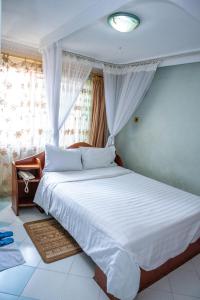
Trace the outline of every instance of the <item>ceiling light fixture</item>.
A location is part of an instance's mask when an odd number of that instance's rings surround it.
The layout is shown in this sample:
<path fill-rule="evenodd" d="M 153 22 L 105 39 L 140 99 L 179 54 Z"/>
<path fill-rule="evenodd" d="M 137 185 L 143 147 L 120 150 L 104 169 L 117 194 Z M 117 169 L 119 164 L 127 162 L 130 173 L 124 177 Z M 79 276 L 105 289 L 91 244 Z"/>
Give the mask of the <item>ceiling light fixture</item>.
<path fill-rule="evenodd" d="M 118 12 L 111 14 L 108 18 L 108 22 L 110 26 L 114 28 L 116 30 L 122 32 L 129 32 L 135 29 L 139 26 L 140 22 L 140 19 L 135 15 L 130 13 L 124 12 Z"/>

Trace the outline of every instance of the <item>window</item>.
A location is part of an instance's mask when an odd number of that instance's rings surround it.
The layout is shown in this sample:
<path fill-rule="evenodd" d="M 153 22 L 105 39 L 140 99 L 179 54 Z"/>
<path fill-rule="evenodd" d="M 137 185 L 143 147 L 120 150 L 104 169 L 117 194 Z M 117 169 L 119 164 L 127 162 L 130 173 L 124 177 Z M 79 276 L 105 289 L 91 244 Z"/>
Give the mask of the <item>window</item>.
<path fill-rule="evenodd" d="M 45 93 L 43 76 L 40 63 L 32 63 L 22 59 L 6 57 L 4 55 L 4 59 L 0 66 L 0 117 L 1 121 L 0 128 L 0 148 L 11 148 L 20 154 L 20 151 L 29 151 L 42 147 L 49 138 L 48 123 L 47 105 L 45 97 Z"/>
<path fill-rule="evenodd" d="M 91 117 L 92 103 L 92 82 L 89 78 L 85 84 L 75 104 L 60 133 L 60 144 L 61 146 L 70 145 L 77 142 L 81 141 L 85 142 L 89 142 L 89 134 Z"/>
<path fill-rule="evenodd" d="M 13 159 L 17 159 L 31 155 L 44 149 L 44 145 L 50 141 L 50 137 L 47 102 L 45 93 L 44 80 L 41 63 L 6 55 L 2 55 L 0 63 L 0 194 L 8 191 L 8 187 L 11 179 L 11 171 L 10 164 Z M 92 101 L 92 85 L 90 79 L 86 83 L 61 131 L 60 138 L 60 142 L 61 146 L 65 147 L 73 143 L 80 141 L 88 141 L 90 125 L 90 116 Z"/>

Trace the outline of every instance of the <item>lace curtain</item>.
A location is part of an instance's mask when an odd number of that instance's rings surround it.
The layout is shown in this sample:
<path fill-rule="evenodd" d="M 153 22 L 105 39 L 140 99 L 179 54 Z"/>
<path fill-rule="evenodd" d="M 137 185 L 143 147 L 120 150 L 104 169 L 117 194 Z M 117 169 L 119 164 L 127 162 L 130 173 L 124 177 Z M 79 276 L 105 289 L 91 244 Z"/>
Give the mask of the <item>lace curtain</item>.
<path fill-rule="evenodd" d="M 44 70 L 46 91 L 50 120 L 50 124 L 52 131 L 52 136 L 51 143 L 55 145 L 60 145 L 60 131 L 67 118 L 70 114 L 73 107 L 92 69 L 92 63 L 88 61 L 78 58 L 74 55 L 69 54 L 65 54 L 62 50 L 62 41 L 58 41 L 42 49 L 42 58 Z"/>
<path fill-rule="evenodd" d="M 3 55 L 0 65 L 0 194 L 6 194 L 11 188 L 11 164 L 12 160 L 27 156 L 39 151 L 43 148 L 45 141 L 48 141 L 48 131 L 43 129 L 48 125 L 48 119 L 46 111 L 46 102 L 44 96 L 43 77 L 40 63 L 36 63 Z"/>
<path fill-rule="evenodd" d="M 60 131 L 60 146 L 62 147 L 66 145 L 66 140 L 68 145 L 81 141 L 85 142 L 89 142 L 89 136 L 91 124 L 92 99 L 92 88 L 93 90 L 91 78 L 90 80 L 89 78 L 84 85 L 84 86 L 70 113 L 61 130 Z"/>
<path fill-rule="evenodd" d="M 50 142 L 51 133 L 49 129 L 49 123 L 47 103 L 45 94 L 44 79 L 41 63 L 37 62 L 5 55 L 0 56 L 0 195 L 5 195 L 11 193 L 11 163 L 13 159 L 16 160 L 36 153 L 43 150 L 45 144 Z M 90 79 L 88 80 L 79 96 L 79 97 L 73 108 L 69 117 L 64 125 L 60 135 L 61 141 L 61 145 L 65 147 L 75 142 L 82 141 L 88 141 L 90 124 L 91 98 L 91 92 L 92 88 Z"/>

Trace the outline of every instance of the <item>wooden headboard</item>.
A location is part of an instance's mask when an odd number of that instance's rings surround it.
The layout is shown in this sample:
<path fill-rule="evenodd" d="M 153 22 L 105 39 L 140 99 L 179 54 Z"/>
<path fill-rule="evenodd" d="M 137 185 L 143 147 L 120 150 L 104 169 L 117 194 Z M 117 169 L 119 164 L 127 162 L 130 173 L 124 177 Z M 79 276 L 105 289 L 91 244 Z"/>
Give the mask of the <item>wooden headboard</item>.
<path fill-rule="evenodd" d="M 45 168 L 44 167 L 45 161 L 45 153 L 44 151 L 40 153 L 29 157 L 25 158 L 24 159 L 15 161 L 15 164 L 29 164 L 37 162 L 41 165 L 41 169 Z M 87 143 L 83 142 L 81 142 L 73 144 L 68 147 L 70 149 L 74 148 L 87 147 L 93 147 L 93 146 Z M 119 155 L 117 153 L 116 156 L 115 161 L 119 166 L 123 166 L 123 163 Z"/>

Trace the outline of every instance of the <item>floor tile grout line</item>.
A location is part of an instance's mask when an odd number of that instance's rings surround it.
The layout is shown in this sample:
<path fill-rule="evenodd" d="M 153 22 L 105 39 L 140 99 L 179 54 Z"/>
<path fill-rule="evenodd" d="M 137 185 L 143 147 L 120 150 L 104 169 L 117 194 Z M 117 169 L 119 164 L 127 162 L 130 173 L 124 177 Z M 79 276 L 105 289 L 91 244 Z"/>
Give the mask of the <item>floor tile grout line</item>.
<path fill-rule="evenodd" d="M 100 300 L 102 292 L 104 293 L 104 292 L 98 284 L 96 282 L 99 292 L 97 299 L 98 300 Z"/>
<path fill-rule="evenodd" d="M 194 266 L 195 273 L 196 273 L 199 280 L 200 280 L 200 273 L 196 268 L 196 266 L 194 262 L 192 260 L 192 262 Z M 199 253 L 197 256 L 200 255 Z M 196 256 L 195 255 L 195 257 L 196 257 Z M 199 298 L 200 298 L 200 297 L 199 296 Z"/>
<path fill-rule="evenodd" d="M 40 270 L 52 272 L 61 274 L 68 275 L 68 272 L 64 272 L 55 270 L 48 269 L 43 267 L 39 267 L 39 265 L 35 268 L 38 270 Z"/>
<path fill-rule="evenodd" d="M 37 269 L 44 270 L 52 272 L 61 273 L 61 274 L 70 275 L 81 277 L 92 279 L 93 278 L 93 274 L 92 276 L 88 275 L 84 275 L 73 273 L 71 272 L 72 268 L 72 266 L 74 262 L 72 261 L 71 265 L 68 271 L 64 272 L 66 271 L 61 271 L 49 269 L 44 267 L 41 267 L 39 266 L 42 261 L 43 263 L 42 258 L 41 260 L 36 267 Z"/>
<path fill-rule="evenodd" d="M 172 300 L 176 300 L 174 298 L 174 294 L 172 292 Z"/>
<path fill-rule="evenodd" d="M 169 275 L 168 277 L 169 274 L 166 275 L 162 278 L 156 282 L 151 285 L 147 288 L 145 289 L 156 290 L 163 292 L 169 293 L 173 293 L 172 287 L 169 279 Z M 167 280 L 169 288 L 169 290 L 167 290 L 161 287 L 152 287 L 152 286 L 161 280 L 165 278 Z"/>
<path fill-rule="evenodd" d="M 175 295 L 182 296 L 183 296 L 191 298 L 198 299 L 196 300 L 200 299 L 200 295 L 199 297 L 188 295 L 177 293 L 173 293 L 173 295 L 177 296 Z"/>
<path fill-rule="evenodd" d="M 200 299 L 200 295 L 199 297 L 197 297 L 193 295 L 183 294 L 179 292 L 177 293 L 178 292 L 174 293 L 171 293 L 174 295 L 183 296 L 191 298 Z"/>
<path fill-rule="evenodd" d="M 200 278 L 198 274 L 198 273 L 194 267 L 194 270 L 183 270 L 182 268 L 182 272 L 185 273 L 196 274 L 199 282 Z M 180 266 L 180 267 L 169 273 L 168 275 L 172 274 L 172 273 L 177 271 L 183 266 Z M 194 297 L 195 296 L 185 295 L 186 296 Z M 171 284 L 170 278 L 169 277 L 170 286 Z M 173 289 L 172 287 L 172 291 L 173 293 Z M 185 294 L 180 294 L 183 295 Z"/>
<path fill-rule="evenodd" d="M 72 269 L 72 267 L 75 261 L 76 257 L 74 256 L 73 260 L 69 269 L 68 273 L 70 273 Z"/>
<path fill-rule="evenodd" d="M 170 272 L 167 276 L 167 278 L 169 285 L 171 293 L 173 294 L 173 290 L 170 279 L 169 277 L 171 276 L 169 276 Z"/>
<path fill-rule="evenodd" d="M 71 275 L 77 277 L 89 279 L 93 280 L 93 275 L 91 276 L 87 275 L 83 275 L 71 273 L 68 271 L 69 272 L 65 272 L 54 270 L 52 270 L 40 267 L 38 266 L 36 267 L 28 266 L 34 268 L 37 270 L 41 270 L 50 272 L 55 273 L 57 273 L 67 275 Z"/>
<path fill-rule="evenodd" d="M 10 293 L 0 292 L 0 294 L 2 294 L 5 295 L 3 294 L 10 296 L 12 296 L 21 297 L 18 295 Z"/>
<path fill-rule="evenodd" d="M 34 270 L 32 274 L 27 282 L 24 287 L 19 297 L 21 297 L 26 287 L 33 276 L 37 268 L 31 267 L 31 268 L 35 269 Z M 29 267 L 31 266 L 27 266 Z"/>
<path fill-rule="evenodd" d="M 22 265 L 32 267 L 34 268 L 38 268 L 39 265 L 41 261 L 41 259 L 38 264 L 36 266 L 30 265 L 27 263 L 26 265 L 26 262 Z"/>
<path fill-rule="evenodd" d="M 92 279 L 94 278 L 89 276 L 83 275 L 74 274 L 66 272 L 65 272 L 54 270 L 47 269 L 40 267 L 31 267 L 33 268 L 37 270 L 47 271 L 48 272 L 62 274 L 67 276 L 65 277 L 69 277 L 66 275 L 70 275 L 83 278 Z M 30 267 L 32 266 L 28 266 Z"/>
<path fill-rule="evenodd" d="M 70 273 L 67 275 L 77 276 L 77 277 L 89 279 L 94 280 L 93 276 L 82 275 Z"/>

